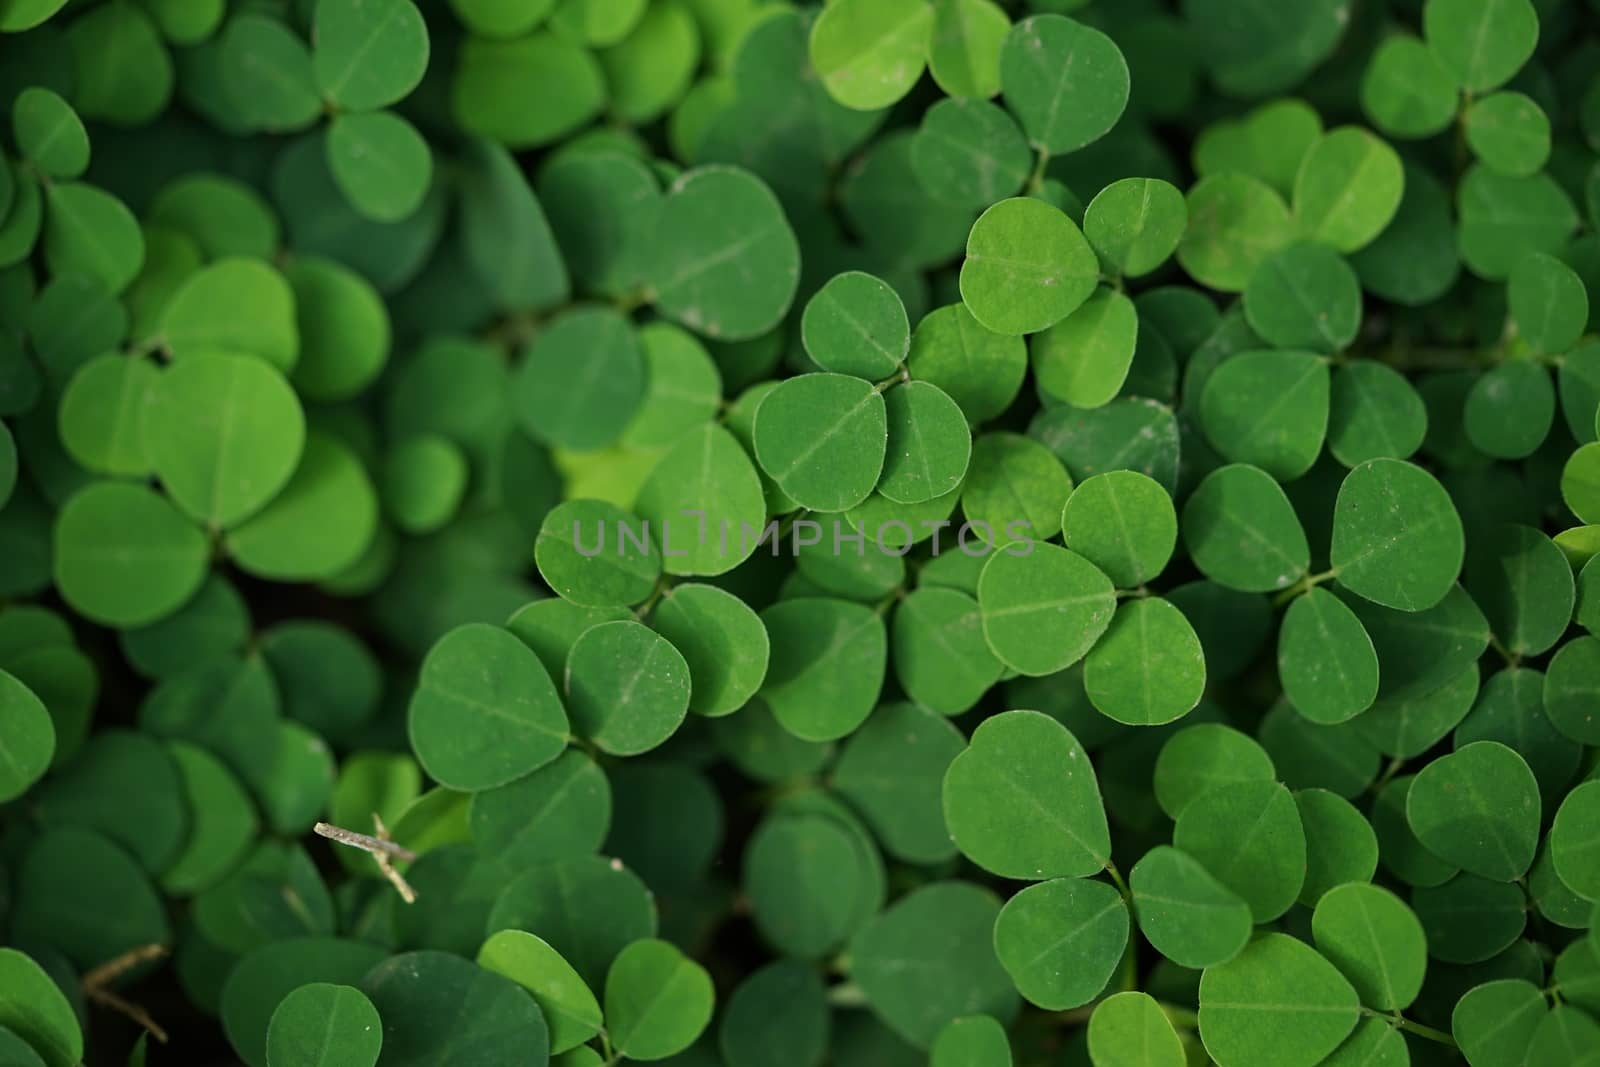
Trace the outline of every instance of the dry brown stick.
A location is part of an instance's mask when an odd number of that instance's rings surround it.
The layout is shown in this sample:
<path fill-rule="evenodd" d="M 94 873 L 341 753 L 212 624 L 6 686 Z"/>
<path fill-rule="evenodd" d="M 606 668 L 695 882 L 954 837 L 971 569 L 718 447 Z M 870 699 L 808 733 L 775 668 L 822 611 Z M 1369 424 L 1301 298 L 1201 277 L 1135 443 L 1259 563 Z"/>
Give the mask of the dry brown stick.
<path fill-rule="evenodd" d="M 374 814 L 375 823 L 380 827 L 381 836 L 372 836 L 355 832 L 323 822 L 315 823 L 314 833 L 339 843 L 366 851 L 376 856 L 382 854 L 407 863 L 417 858 L 415 853 L 389 839 L 380 819 Z"/>
<path fill-rule="evenodd" d="M 94 968 L 83 977 L 82 985 L 85 995 L 95 1002 L 123 1014 L 142 1027 L 164 1045 L 168 1040 L 167 1032 L 142 1008 L 108 989 L 109 984 L 139 964 L 166 956 L 169 950 L 162 944 L 147 944 L 128 951 Z"/>
<path fill-rule="evenodd" d="M 415 903 L 416 893 L 392 864 L 394 860 L 409 862 L 417 858 L 415 853 L 393 842 L 390 838 L 388 830 L 377 813 L 372 814 L 378 836 L 361 834 L 322 822 L 315 824 L 314 831 L 319 835 L 339 843 L 365 851 L 372 855 L 379 869 L 407 904 Z"/>

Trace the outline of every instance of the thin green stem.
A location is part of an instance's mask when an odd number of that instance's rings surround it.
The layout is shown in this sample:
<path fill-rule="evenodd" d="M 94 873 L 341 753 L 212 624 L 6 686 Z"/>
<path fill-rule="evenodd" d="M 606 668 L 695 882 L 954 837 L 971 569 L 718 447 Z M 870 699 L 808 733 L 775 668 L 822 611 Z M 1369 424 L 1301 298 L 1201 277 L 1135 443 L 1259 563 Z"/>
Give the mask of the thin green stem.
<path fill-rule="evenodd" d="M 1132 900 L 1132 894 L 1126 882 L 1114 864 L 1106 863 L 1105 870 L 1109 877 L 1124 899 L 1131 904 Z"/>
<path fill-rule="evenodd" d="M 1297 597 L 1320 585 L 1330 581 L 1337 576 L 1337 569 L 1332 569 L 1318 574 L 1308 574 L 1292 585 L 1279 592 L 1273 601 L 1273 608 L 1282 607 Z"/>
<path fill-rule="evenodd" d="M 1452 1035 L 1443 1031 L 1420 1024 L 1397 1014 L 1392 1017 L 1397 1028 L 1422 1038 L 1442 1044 L 1455 1049 L 1458 1045 Z"/>
<path fill-rule="evenodd" d="M 1025 194 L 1031 195 L 1041 188 L 1050 158 L 1049 152 L 1044 147 L 1038 147 L 1036 151 L 1036 159 L 1034 167 L 1024 187 Z"/>

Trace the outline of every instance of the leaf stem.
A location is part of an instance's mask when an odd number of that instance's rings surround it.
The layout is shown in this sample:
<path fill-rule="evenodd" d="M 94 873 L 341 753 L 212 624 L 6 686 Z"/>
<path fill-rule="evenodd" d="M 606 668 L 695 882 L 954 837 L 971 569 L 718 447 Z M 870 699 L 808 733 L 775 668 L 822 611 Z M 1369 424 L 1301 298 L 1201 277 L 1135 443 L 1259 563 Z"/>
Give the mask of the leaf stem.
<path fill-rule="evenodd" d="M 1337 569 L 1331 569 L 1317 574 L 1307 574 L 1290 586 L 1278 593 L 1273 600 L 1272 604 L 1274 608 L 1282 607 L 1297 597 L 1324 583 L 1328 582 L 1337 576 Z"/>
<path fill-rule="evenodd" d="M 1038 191 L 1042 185 L 1050 157 L 1049 151 L 1042 147 L 1036 147 L 1036 159 L 1034 167 L 1024 186 L 1024 195 L 1030 195 Z"/>
<path fill-rule="evenodd" d="M 1131 905 L 1132 901 L 1131 891 L 1115 865 L 1108 862 L 1104 868 L 1109 877 L 1126 902 Z"/>
<path fill-rule="evenodd" d="M 1392 1017 L 1394 1024 L 1398 1029 L 1415 1034 L 1419 1037 L 1445 1045 L 1451 1048 L 1458 1047 L 1453 1036 L 1440 1030 L 1422 1025 L 1397 1014 Z"/>

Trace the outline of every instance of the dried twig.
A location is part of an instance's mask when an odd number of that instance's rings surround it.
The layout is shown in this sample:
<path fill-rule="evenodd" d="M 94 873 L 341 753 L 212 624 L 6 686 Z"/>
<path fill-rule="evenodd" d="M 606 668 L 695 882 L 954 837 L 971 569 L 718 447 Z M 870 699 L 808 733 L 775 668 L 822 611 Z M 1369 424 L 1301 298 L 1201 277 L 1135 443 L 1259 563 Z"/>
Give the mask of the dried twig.
<path fill-rule="evenodd" d="M 394 860 L 409 862 L 417 858 L 415 853 L 393 842 L 380 816 L 373 812 L 376 836 L 361 834 L 322 822 L 315 824 L 314 831 L 319 835 L 339 843 L 365 851 L 372 855 L 379 869 L 407 904 L 415 903 L 416 893 L 392 864 Z"/>
<path fill-rule="evenodd" d="M 168 1034 L 142 1007 L 127 1000 L 107 988 L 110 984 L 139 964 L 166 956 L 169 951 L 166 946 L 159 944 L 147 944 L 133 949 L 96 967 L 83 976 L 82 989 L 89 999 L 124 1015 L 145 1029 L 159 1042 L 165 1044 L 168 1040 Z"/>

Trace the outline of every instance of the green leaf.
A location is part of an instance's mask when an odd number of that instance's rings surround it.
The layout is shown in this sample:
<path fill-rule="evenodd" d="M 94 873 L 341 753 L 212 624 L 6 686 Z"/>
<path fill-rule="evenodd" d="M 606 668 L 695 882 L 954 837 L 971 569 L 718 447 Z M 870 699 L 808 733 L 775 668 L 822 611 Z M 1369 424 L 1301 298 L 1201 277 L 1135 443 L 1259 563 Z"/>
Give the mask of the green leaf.
<path fill-rule="evenodd" d="M 312 580 L 328 578 L 354 564 L 372 543 L 378 526 L 377 494 L 358 457 L 339 440 L 314 430 L 307 433 L 299 464 L 286 485 L 267 505 L 228 532 L 224 541 L 240 568 L 258 577 L 282 580 Z"/>
<path fill-rule="evenodd" d="M 1014 335 L 1039 332 L 1064 319 L 1093 294 L 1098 283 L 1099 265 L 1087 240 L 1072 219 L 1045 202 L 1025 196 L 1001 201 L 987 209 L 972 226 L 960 275 L 960 290 L 964 303 L 978 322 L 995 333 Z M 1026 21 L 1013 31 L 1013 39 L 1027 25 Z"/>
<path fill-rule="evenodd" d="M 499 1067 L 546 1058 L 549 1038 L 546 1024 L 534 999 L 512 981 L 457 956 L 442 952 L 423 951 L 398 954 L 372 968 L 360 984 L 384 1021 L 383 1056 L 385 1064 L 419 1067 L 424 1064 L 470 1063 Z"/>
<path fill-rule="evenodd" d="M 278 132 L 291 132 L 308 128 L 321 116 L 323 108 L 311 52 L 300 36 L 281 18 L 247 12 L 230 19 L 216 46 L 219 80 L 223 98 L 219 103 L 226 116 L 244 128 Z"/>
<path fill-rule="evenodd" d="M 300 351 L 293 292 L 284 277 L 269 264 L 242 256 L 220 259 L 190 276 L 168 301 L 160 326 L 167 347 L 176 361 L 195 355 L 222 353 L 257 356 L 287 375 L 294 367 Z"/>
<path fill-rule="evenodd" d="M 922 706 L 944 715 L 957 715 L 971 708 L 1000 678 L 1005 669 L 984 638 L 980 606 L 973 597 L 959 590 L 930 587 L 925 584 L 902 599 L 894 615 L 892 630 L 892 660 L 898 681 L 908 696 Z"/>
<path fill-rule="evenodd" d="M 662 561 L 648 528 L 632 514 L 609 503 L 591 500 L 568 500 L 550 511 L 545 518 L 534 546 L 534 556 L 540 575 L 558 595 L 574 604 L 594 608 L 620 607 L 641 602 L 651 594 L 661 573 Z"/>
<path fill-rule="evenodd" d="M 143 237 L 134 216 L 120 199 L 94 186 L 76 181 L 47 185 L 43 245 L 45 261 L 53 275 L 81 273 L 101 281 L 113 293 L 119 293 L 134 280 L 143 264 L 145 252 Z"/>
<path fill-rule="evenodd" d="M 1387 889 L 1353 882 L 1330 890 L 1319 899 L 1311 922 L 1317 948 L 1351 981 L 1366 1006 L 1385 1011 L 1399 1011 L 1409 1006 L 1421 990 L 1426 966 L 1427 946 L 1422 925 L 1408 906 Z"/>
<path fill-rule="evenodd" d="M 936 863 L 952 858 L 957 850 L 945 825 L 942 803 L 942 785 L 949 766 L 965 747 L 960 733 L 935 713 L 907 702 L 882 705 L 850 739 L 833 770 L 832 787 L 858 810 L 891 855 L 911 863 Z"/>
<path fill-rule="evenodd" d="M 12 131 L 22 156 L 33 163 L 44 175 L 57 180 L 69 180 L 79 177 L 87 169 L 90 158 L 90 143 L 82 122 L 69 103 L 49 88 L 29 87 L 17 95 L 12 107 Z"/>
<path fill-rule="evenodd" d="M 1362 107 L 1367 116 L 1379 130 L 1391 137 L 1409 139 L 1428 137 L 1444 130 L 1457 115 L 1458 92 L 1456 83 L 1436 52 L 1417 37 L 1404 33 L 1395 33 L 1384 40 L 1372 54 L 1361 80 L 1360 93 Z"/>
<path fill-rule="evenodd" d="M 528 991 L 537 1003 L 549 1026 L 550 1053 L 557 1054 L 578 1046 L 599 1032 L 603 1023 L 600 1005 L 586 983 L 558 952 L 538 936 L 518 930 L 502 930 L 491 935 L 483 944 L 476 957 L 479 966 L 509 978 Z"/>
<path fill-rule="evenodd" d="M 1512 78 L 1532 54 L 1539 36 L 1539 20 L 1534 5 L 1528 0 L 1489 0 L 1479 3 L 1468 0 L 1427 0 L 1423 12 L 1423 31 L 1428 45 L 1461 89 L 1474 94 L 1495 88 Z"/>
<path fill-rule="evenodd" d="M 33 959 L 16 948 L 0 948 L 0 1026 L 24 1040 L 48 1067 L 72 1067 L 82 1060 L 84 1042 L 78 1021 L 69 1002 L 46 971 Z"/>
<path fill-rule="evenodd" d="M 1094 1067 L 1180 1067 L 1187 1062 L 1183 1045 L 1171 1022 L 1156 1000 L 1144 993 L 1130 991 L 1116 993 L 1097 1004 L 1090 1018 L 1087 1032 L 1088 1052 Z"/>
<path fill-rule="evenodd" d="M 1134 303 L 1124 293 L 1102 288 L 1066 317 L 1036 336 L 1031 347 L 1032 364 L 1040 390 L 1050 397 L 1078 408 L 1098 408 L 1110 402 L 1123 389 L 1135 357 L 1139 325 Z"/>
<path fill-rule="evenodd" d="M 1407 820 L 1420 842 L 1432 852 L 1462 869 L 1495 881 L 1510 882 L 1524 875 L 1532 863 L 1539 836 L 1540 802 L 1537 783 L 1522 756 L 1498 742 L 1474 742 L 1432 762 L 1419 772 L 1406 801 Z"/>
<path fill-rule="evenodd" d="M 1001 89 L 1000 53 L 1012 23 L 1005 11 L 991 0 L 934 0 L 934 20 L 928 47 L 928 66 L 935 82 L 950 98 L 990 98 Z"/>
<path fill-rule="evenodd" d="M 271 365 L 250 356 L 196 354 L 171 365 L 151 385 L 141 413 L 142 439 L 150 464 L 175 502 L 194 518 L 215 528 L 236 526 L 271 500 L 289 481 L 299 463 L 305 440 L 304 417 L 293 389 Z"/>
<path fill-rule="evenodd" d="M 1272 781 L 1248 781 L 1218 786 L 1204 792 L 1182 809 L 1173 834 L 1173 844 L 1199 861 L 1221 883 L 1245 900 L 1257 922 L 1266 922 L 1283 914 L 1296 900 L 1305 879 L 1305 836 L 1293 798 L 1285 787 Z"/>
<path fill-rule="evenodd" d="M 934 1040 L 931 1050 L 930 1067 L 1011 1067 L 1012 1061 L 1011 1051 L 1005 1028 L 991 1016 L 975 1015 L 956 1019 L 946 1025 Z"/>
<path fill-rule="evenodd" d="M 1075 488 L 1067 503 L 1061 520 L 1065 545 L 1097 565 L 1118 588 L 1132 589 L 1159 575 L 1171 557 L 1177 538 L 1177 518 L 1170 496 L 1156 481 L 1134 471 L 1115 471 L 1091 477 Z"/>
<path fill-rule="evenodd" d="M 799 248 L 779 203 L 767 185 L 750 173 L 731 167 L 698 167 L 674 181 L 655 219 L 640 268 L 657 307 L 665 314 L 702 335 L 718 340 L 734 341 L 755 338 L 773 327 L 789 310 L 799 281 Z"/>
<path fill-rule="evenodd" d="M 1117 122 L 1127 105 L 1130 89 L 1128 65 L 1116 43 L 1100 31 L 1070 19 L 1048 14 L 1034 16 L 1017 23 L 1006 37 L 1000 53 L 1000 80 L 1006 104 L 1018 117 L 1032 144 L 1043 153 L 1060 156 L 1078 150 L 1102 138 Z"/>
<path fill-rule="evenodd" d="M 469 35 L 458 51 L 452 91 L 453 116 L 466 131 L 485 136 L 516 150 L 548 145 L 582 127 L 602 110 L 606 97 L 605 75 L 593 54 L 579 44 L 543 30 L 495 41 Z"/>
<path fill-rule="evenodd" d="M 1328 891 L 1345 883 L 1368 883 L 1377 869 L 1379 845 L 1375 832 L 1365 818 L 1349 801 L 1325 789 L 1303 789 L 1295 795 L 1307 841 L 1308 876 L 1300 894 L 1300 902 L 1313 906 Z"/>
<path fill-rule="evenodd" d="M 1464 412 L 1464 427 L 1468 441 L 1479 450 L 1497 458 L 1514 459 L 1526 457 L 1540 446 L 1554 421 L 1556 404 L 1555 390 L 1546 369 L 1531 361 L 1513 361 L 1494 367 L 1475 381 L 1468 395 Z"/>
<path fill-rule="evenodd" d="M 410 742 L 425 770 L 442 784 L 468 792 L 504 785 L 557 758 L 567 742 L 567 716 L 553 686 L 533 653 L 507 631 L 485 624 L 468 624 L 450 631 L 434 645 L 423 662 L 418 687 L 408 709 Z"/>
<path fill-rule="evenodd" d="M 1111 625 L 1116 602 L 1113 584 L 1099 569 L 1075 552 L 1044 542 L 1022 542 L 1029 552 L 1022 554 L 1016 545 L 991 555 L 979 578 L 978 597 L 985 637 L 1001 662 L 1022 674 L 1041 676 L 1061 671 L 1085 656 Z"/>
<path fill-rule="evenodd" d="M 5 708 L 3 734 L 0 734 L 0 800 L 9 801 L 22 795 L 49 770 L 57 745 L 56 731 L 46 707 L 28 687 L 8 672 L 0 671 L 0 705 Z"/>
<path fill-rule="evenodd" d="M 637 755 L 659 746 L 676 731 L 687 713 L 690 691 L 689 667 L 680 653 L 664 638 L 634 620 L 602 623 L 581 633 L 569 652 L 565 673 L 565 692 L 574 730 L 606 752 L 616 755 Z"/>
<path fill-rule="evenodd" d="M 1460 257 L 1471 271 L 1489 280 L 1504 280 L 1521 260 L 1531 252 L 1558 253 L 1580 220 L 1578 214 L 1564 190 L 1545 173 L 1524 177 L 1499 175 L 1481 165 L 1474 165 L 1461 180 L 1457 193 Z"/>
<path fill-rule="evenodd" d="M 800 961 L 779 960 L 758 969 L 741 982 L 729 998 L 719 1027 L 718 1042 L 724 1061 L 731 1067 L 781 1067 L 820 1062 L 827 1054 L 831 1027 L 830 1012 L 820 974 Z"/>
<path fill-rule="evenodd" d="M 598 850 L 604 844 L 612 823 L 612 789 L 603 771 L 582 752 L 569 748 L 553 761 L 504 786 L 473 793 L 467 817 L 473 842 L 485 853 L 497 856 L 509 867 L 517 870 L 538 862 L 584 856 Z"/>
<path fill-rule="evenodd" d="M 918 181 L 935 197 L 979 210 L 1017 193 L 1029 176 L 1033 160 L 1027 141 L 1009 113 L 985 99 L 942 99 L 928 109 L 911 143 L 911 163 Z M 939 0 L 935 16 L 942 19 L 947 11 L 995 10 L 988 0 Z"/>
<path fill-rule="evenodd" d="M 1206 673 L 1204 655 L 1197 635 L 1181 611 L 1159 596 L 1130 600 L 1119 607 L 1109 629 L 1084 659 L 1084 688 L 1097 710 L 1116 721 L 1131 725 L 1154 726 L 1171 722 L 1190 712 L 1199 702 L 1205 687 Z"/>
<path fill-rule="evenodd" d="M 807 353 L 821 369 L 868 379 L 881 379 L 894 373 L 905 359 L 910 346 L 910 328 L 902 300 L 887 283 L 870 274 L 856 271 L 835 275 L 807 303 L 802 318 L 802 336 Z"/>
<path fill-rule="evenodd" d="M 1196 281 L 1215 289 L 1230 292 L 1243 292 L 1261 264 L 1295 239 L 1295 225 L 1287 205 L 1273 188 L 1246 173 L 1222 173 L 1204 177 L 1186 193 L 1188 226 L 1176 252 L 1180 264 Z"/>
<path fill-rule="evenodd" d="M 1330 391 L 1330 409 L 1327 439 L 1329 452 L 1342 464 L 1350 468 L 1375 458 L 1407 459 L 1422 446 L 1427 427 L 1427 411 L 1420 395 L 1403 375 L 1379 361 L 1364 360 L 1345 363 L 1333 373 Z"/>
<path fill-rule="evenodd" d="M 1110 841 L 1094 771 L 1075 737 L 1057 721 L 1036 711 L 1011 711 L 984 721 L 973 734 L 967 750 L 954 759 L 944 777 L 943 794 L 945 821 L 958 849 L 980 867 L 1004 877 L 1031 880 L 1086 876 L 1103 869 L 1109 863 Z"/>
<path fill-rule="evenodd" d="M 161 887 L 170 894 L 179 895 L 203 891 L 220 881 L 247 855 L 260 830 L 259 820 L 249 795 L 229 768 L 203 748 L 176 740 L 167 746 L 180 774 L 190 815 L 187 839 L 182 850 L 161 875 Z"/>
<path fill-rule="evenodd" d="M 1451 1030 L 1463 1053 L 1471 1063 L 1489 1067 L 1510 1067 L 1523 1062 L 1533 1034 L 1548 1011 L 1545 1000 L 1538 988 L 1521 979 L 1500 979 L 1479 985 L 1467 991 L 1457 1002 L 1453 1011 Z"/>
<path fill-rule="evenodd" d="M 1566 264 L 1548 254 L 1534 253 L 1525 257 L 1514 266 L 1508 280 L 1508 299 L 1512 316 L 1519 334 L 1536 353 L 1562 353 L 1573 347 L 1583 333 L 1589 318 L 1589 301 L 1583 281 Z"/>
<path fill-rule="evenodd" d="M 96 832 L 72 826 L 48 828 L 30 841 L 13 870 L 10 916 L 17 929 L 60 952 L 78 972 L 85 971 L 119 955 L 153 943 L 172 944 L 172 933 L 163 901 L 146 874 L 124 850 Z"/>
<path fill-rule="evenodd" d="M 1309 570 L 1310 550 L 1302 526 L 1282 488 L 1262 469 L 1241 463 L 1222 467 L 1206 476 L 1185 504 L 1181 526 L 1190 556 L 1201 571 L 1218 584 L 1245 592 L 1265 592 L 1286 587 Z"/>
<path fill-rule="evenodd" d="M 1551 152 L 1550 120 L 1536 102 L 1520 92 L 1497 92 L 1472 102 L 1468 107 L 1462 119 L 1467 143 L 1478 160 L 1498 173 L 1521 177 L 1533 175 L 1543 168 Z"/>
<path fill-rule="evenodd" d="M 957 401 L 970 423 L 981 423 L 1003 411 L 1017 395 L 1027 371 L 1027 348 L 1022 338 L 996 333 L 979 323 L 965 305 L 960 303 L 932 311 L 916 326 L 907 365 L 914 378 L 936 385 Z"/>
<path fill-rule="evenodd" d="M 1106 986 L 1127 948 L 1130 923 L 1127 907 L 1116 887 L 1093 879 L 1062 878 L 1031 885 L 1008 900 L 995 922 L 994 940 L 996 955 L 1024 998 L 1034 1005 L 1053 1011 L 1074 1009 L 1096 998 Z"/>
<path fill-rule="evenodd" d="M 429 39 L 422 15 L 410 0 L 362 0 L 344 5 L 318 0 L 312 24 L 313 62 L 319 88 L 329 100 L 348 111 L 368 111 L 394 104 L 408 95 L 421 80 L 429 61 Z"/>
<path fill-rule="evenodd" d="M 995 432 L 982 435 L 974 443 L 966 480 L 961 490 L 961 505 L 972 539 L 998 546 L 1020 542 L 1013 552 L 1021 554 L 1023 545 L 1047 540 L 1059 531 L 1062 512 L 1073 488 L 1072 479 L 1051 451 L 1036 441 L 1015 433 Z M 957 529 L 958 547 L 966 551 L 967 538 Z"/>
<path fill-rule="evenodd" d="M 946 1025 L 975 1011 L 1010 1020 L 1017 1008 L 1017 994 L 996 956 L 993 934 L 1001 903 L 990 891 L 962 881 L 934 882 L 912 891 L 876 917 L 852 939 L 849 950 L 850 974 L 881 1019 L 899 1036 L 921 1048 L 931 1044 Z"/>
<path fill-rule="evenodd" d="M 957 490 L 967 472 L 972 450 L 972 437 L 965 417 L 957 403 L 936 385 L 913 380 L 888 390 L 885 395 L 888 434 L 885 464 L 877 492 L 892 502 L 910 505 L 923 504 Z"/>
<path fill-rule="evenodd" d="M 1313 145 L 1303 161 L 1295 181 L 1293 200 L 1296 225 L 1304 238 L 1330 245 L 1339 252 L 1352 253 L 1371 243 L 1393 219 L 1403 196 L 1404 174 L 1399 156 L 1384 141 L 1362 128 L 1349 126 L 1332 129 Z"/>
<path fill-rule="evenodd" d="M 1223 963 L 1237 955 L 1247 944 L 1253 928 L 1253 918 L 1246 902 L 1219 882 L 1198 861 L 1178 849 L 1163 845 L 1153 848 L 1135 864 L 1129 876 L 1134 912 L 1141 932 L 1162 955 L 1184 967 L 1201 968 Z"/>
<path fill-rule="evenodd" d="M 1245 351 L 1226 360 L 1207 379 L 1200 400 L 1200 422 L 1208 440 L 1229 462 L 1257 465 L 1279 481 L 1291 481 L 1309 470 L 1321 451 L 1329 415 L 1330 375 L 1326 361 L 1312 353 L 1295 351 Z"/>
<path fill-rule="evenodd" d="M 538 928 L 540 937 L 569 962 L 591 989 L 601 986 L 614 959 L 631 943 L 656 936 L 657 920 L 655 901 L 641 879 L 619 862 L 595 855 L 584 855 L 532 865 L 503 886 L 490 911 L 486 930 Z M 570 901 L 583 900 L 584 908 L 573 910 Z"/>
<path fill-rule="evenodd" d="M 1178 730 L 1162 745 L 1155 763 L 1153 779 L 1155 798 L 1162 811 L 1175 820 L 1190 803 L 1215 786 L 1245 781 L 1274 781 L 1277 776 L 1271 758 L 1255 740 L 1233 728 L 1219 723 L 1201 723 Z"/>
<path fill-rule="evenodd" d="M 757 470 L 740 443 L 726 429 L 708 424 L 680 438 L 675 446 L 659 461 L 639 491 L 635 508 L 659 544 L 664 572 L 675 575 L 717 575 L 731 570 L 756 551 L 767 513 Z"/>
<path fill-rule="evenodd" d="M 1232 961 L 1206 969 L 1200 984 L 1199 1027 L 1206 1049 L 1223 1067 L 1269 1061 L 1287 1067 L 1309 1067 L 1320 1062 L 1339 1045 L 1359 1021 L 1358 993 L 1333 965 L 1306 944 L 1282 933 L 1268 933 L 1249 945 Z"/>
<path fill-rule="evenodd" d="M 1431 474 L 1407 462 L 1374 458 L 1354 468 L 1341 484 L 1335 508 L 1330 559 L 1343 587 L 1382 606 L 1409 612 L 1424 611 L 1437 605 L 1447 596 L 1460 570 L 1465 548 L 1462 523 L 1449 496 Z"/>
<path fill-rule="evenodd" d="M 403 118 L 386 110 L 336 116 L 328 128 L 326 146 L 330 172 L 352 206 L 365 217 L 380 222 L 397 222 L 414 214 L 421 206 L 433 179 L 433 158 L 430 148 L 415 127 Z"/>
<path fill-rule="evenodd" d="M 267 1056 L 270 1067 L 322 1067 L 333 1064 L 369 1067 L 376 1063 L 383 1043 L 384 1027 L 372 1002 L 359 990 L 348 986 L 309 982 L 285 997 L 273 1012 L 267 1033 Z"/>
<path fill-rule="evenodd" d="M 744 706 L 765 680 L 770 658 L 770 640 L 759 615 L 734 595 L 710 585 L 686 584 L 667 590 L 651 618 L 651 625 L 681 653 L 687 663 L 692 684 L 689 710 L 707 716 L 728 715 Z"/>
<path fill-rule="evenodd" d="M 605 1017 L 609 1034 L 618 1053 L 630 1059 L 651 1060 L 670 1057 L 690 1046 L 710 1022 L 715 998 L 711 980 L 704 968 L 684 956 L 676 947 L 664 941 L 644 940 L 627 947 L 612 964 L 605 983 Z"/>
<path fill-rule="evenodd" d="M 786 381 L 764 399 L 757 411 L 753 432 L 757 462 L 782 490 L 803 507 L 822 512 L 839 512 L 860 504 L 873 491 L 883 470 L 888 432 L 886 405 L 881 394 L 865 381 L 840 374 L 806 374 Z"/>
<path fill-rule="evenodd" d="M 198 589 L 207 571 L 208 547 L 204 535 L 162 497 L 147 488 L 127 484 L 106 482 L 92 484 L 72 497 L 57 516 L 54 537 L 54 569 L 56 585 L 63 598 L 77 611 L 102 624 L 125 627 L 152 623 L 174 612 Z"/>
<path fill-rule="evenodd" d="M 744 851 L 742 883 L 751 900 L 756 928 L 765 940 L 785 955 L 814 960 L 837 948 L 870 911 L 881 905 L 881 894 L 872 893 L 872 857 L 847 823 L 824 812 L 773 813 L 763 820 Z M 752 716 L 749 712 L 728 722 L 737 722 Z"/>
<path fill-rule="evenodd" d="M 886 667 L 887 639 L 881 617 L 870 608 L 836 599 L 802 597 L 781 602 L 760 613 L 771 640 L 771 661 L 759 695 L 787 731 L 806 741 L 828 741 L 850 734 L 868 717 L 877 701 Z"/>
<path fill-rule="evenodd" d="M 1084 219 L 1084 232 L 1101 261 L 1118 274 L 1133 277 L 1145 275 L 1162 265 L 1177 249 L 1188 223 L 1188 210 L 1182 194 L 1176 187 L 1160 179 L 1126 178 L 1108 185 L 1088 204 Z"/>
<path fill-rule="evenodd" d="M 1336 353 L 1348 348 L 1357 336 L 1361 321 L 1361 287 L 1355 272 L 1338 253 L 1323 244 L 1290 245 L 1264 262 L 1253 275 L 1244 294 L 1244 309 L 1251 328 L 1265 340 L 1278 347 Z"/>
<path fill-rule="evenodd" d="M 933 22 L 933 10 L 925 0 L 838 0 L 824 9 L 812 26 L 809 47 L 810 62 L 833 98 L 848 107 L 865 111 L 887 107 L 902 98 L 921 76 Z"/>
<path fill-rule="evenodd" d="M 1335 595 L 1317 587 L 1294 600 L 1285 615 L 1279 637 L 1278 668 L 1285 696 L 1298 712 L 1313 722 L 1329 726 L 1352 719 L 1372 706 L 1379 692 L 1379 661 L 1375 646 L 1357 616 Z"/>
<path fill-rule="evenodd" d="M 1557 876 L 1577 894 L 1588 899 L 1600 898 L 1600 782 L 1588 781 L 1573 789 L 1563 800 L 1554 818 L 1549 837 L 1551 855 Z"/>
<path fill-rule="evenodd" d="M 324 937 L 292 937 L 270 943 L 246 954 L 227 974 L 221 990 L 221 1018 L 228 1037 L 239 1057 L 253 1067 L 267 1067 L 267 1044 L 271 1016 L 282 1000 L 304 984 L 315 982 L 343 985 L 359 984 L 366 972 L 386 958 L 386 951 L 368 943 Z"/>
<path fill-rule="evenodd" d="M 512 402 L 521 426 L 535 439 L 552 446 L 577 450 L 594 450 L 617 441 L 645 399 L 645 366 L 636 333 L 627 319 L 615 311 L 595 308 L 567 311 L 540 334 L 528 350 L 514 377 Z"/>

